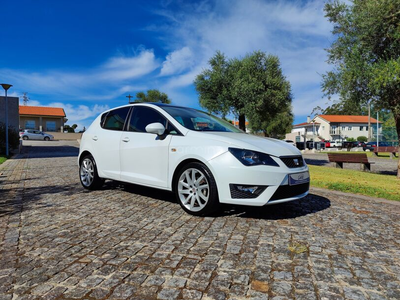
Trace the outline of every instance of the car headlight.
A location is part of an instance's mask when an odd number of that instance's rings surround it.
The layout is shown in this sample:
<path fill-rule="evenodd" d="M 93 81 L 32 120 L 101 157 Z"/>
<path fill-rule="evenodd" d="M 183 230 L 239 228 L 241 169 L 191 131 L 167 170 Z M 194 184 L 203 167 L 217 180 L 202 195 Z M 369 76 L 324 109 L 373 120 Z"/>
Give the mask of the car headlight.
<path fill-rule="evenodd" d="M 242 149 L 234 148 L 228 148 L 229 152 L 237 158 L 243 165 L 248 166 L 264 165 L 273 166 L 279 167 L 279 165 L 267 154 L 251 150 Z"/>

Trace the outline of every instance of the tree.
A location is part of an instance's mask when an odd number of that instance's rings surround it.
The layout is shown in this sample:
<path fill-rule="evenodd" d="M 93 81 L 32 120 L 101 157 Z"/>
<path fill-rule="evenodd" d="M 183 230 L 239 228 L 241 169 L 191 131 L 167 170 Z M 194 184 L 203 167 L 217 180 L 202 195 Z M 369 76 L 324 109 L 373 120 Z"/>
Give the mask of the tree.
<path fill-rule="evenodd" d="M 400 140 L 400 13 L 400 0 L 353 0 L 351 5 L 343 3 L 337 0 L 333 0 L 325 5 L 326 16 L 334 25 L 333 33 L 336 39 L 328 50 L 328 62 L 334 65 L 334 69 L 323 75 L 322 89 L 327 96 L 339 95 L 341 103 L 351 103 L 365 106 L 369 102 L 373 103 L 377 109 L 388 109 L 392 111 L 395 120 L 397 135 Z M 400 180 L 400 161 L 399 159 L 397 176 Z"/>
<path fill-rule="evenodd" d="M 357 141 L 362 142 L 367 142 L 368 138 L 365 136 L 359 136 L 358 138 L 357 136 Z"/>
<path fill-rule="evenodd" d="M 74 133 L 76 128 L 79 126 L 76 124 L 71 125 L 73 126 L 68 125 L 64 125 L 64 130 L 67 130 L 69 134 L 70 133 Z"/>
<path fill-rule="evenodd" d="M 154 89 L 147 91 L 147 95 L 143 92 L 139 92 L 136 94 L 136 98 L 135 102 L 158 102 L 168 104 L 172 103 L 171 102 L 171 101 L 166 93 L 163 93 L 158 90 Z"/>
<path fill-rule="evenodd" d="M 267 136 L 280 134 L 282 127 L 286 129 L 289 126 L 281 126 L 289 115 L 290 124 L 292 120 L 291 107 L 291 99 L 290 84 L 282 74 L 278 57 L 266 54 L 260 51 L 256 51 L 251 54 L 246 55 L 243 59 L 234 58 L 229 60 L 221 52 L 217 52 L 209 61 L 210 67 L 197 76 L 194 83 L 199 96 L 200 105 L 211 112 L 224 116 L 230 113 L 238 116 L 240 129 L 245 130 L 245 126 L 246 116 L 249 121 L 253 131 L 263 131 Z"/>

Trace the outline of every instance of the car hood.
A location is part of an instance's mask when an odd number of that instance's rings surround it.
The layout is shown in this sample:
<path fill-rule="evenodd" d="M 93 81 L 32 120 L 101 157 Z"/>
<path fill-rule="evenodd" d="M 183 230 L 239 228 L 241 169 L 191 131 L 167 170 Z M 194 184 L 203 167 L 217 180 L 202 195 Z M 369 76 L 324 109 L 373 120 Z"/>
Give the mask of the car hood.
<path fill-rule="evenodd" d="M 228 147 L 234 147 L 252 150 L 261 152 L 269 154 L 275 156 L 286 156 L 301 155 L 301 152 L 294 146 L 283 141 L 271 138 L 259 137 L 254 135 L 241 133 L 214 132 L 213 132 L 195 132 L 203 138 L 208 138 L 224 142 L 230 145 Z"/>

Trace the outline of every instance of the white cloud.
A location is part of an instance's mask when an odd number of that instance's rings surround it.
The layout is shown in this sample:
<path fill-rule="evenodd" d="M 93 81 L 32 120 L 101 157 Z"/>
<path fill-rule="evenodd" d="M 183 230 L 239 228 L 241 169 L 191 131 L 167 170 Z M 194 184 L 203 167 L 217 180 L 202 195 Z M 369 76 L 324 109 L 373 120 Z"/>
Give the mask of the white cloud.
<path fill-rule="evenodd" d="M 159 67 L 159 65 L 152 50 L 142 50 L 137 56 L 120 56 L 110 58 L 106 63 L 101 66 L 79 72 L 66 72 L 56 71 L 34 72 L 4 69 L 0 69 L 0 76 L 6 80 L 11 82 L 21 90 L 29 91 L 31 93 L 50 93 L 60 95 L 65 95 L 77 98 L 88 98 L 92 89 L 98 93 L 107 90 L 107 94 L 113 89 L 112 96 L 115 96 L 115 91 L 120 90 L 121 85 L 125 85 L 126 81 L 134 80 L 150 73 Z M 103 96 L 100 93 L 99 97 Z"/>
<path fill-rule="evenodd" d="M 182 47 L 184 48 L 174 51 L 167 55 L 166 59 L 163 63 L 162 68 L 160 74 L 162 76 L 170 75 L 174 74 L 178 74 L 185 70 L 189 69 L 193 64 L 194 63 L 193 59 L 192 55 L 193 56 L 192 52 L 189 47 Z"/>

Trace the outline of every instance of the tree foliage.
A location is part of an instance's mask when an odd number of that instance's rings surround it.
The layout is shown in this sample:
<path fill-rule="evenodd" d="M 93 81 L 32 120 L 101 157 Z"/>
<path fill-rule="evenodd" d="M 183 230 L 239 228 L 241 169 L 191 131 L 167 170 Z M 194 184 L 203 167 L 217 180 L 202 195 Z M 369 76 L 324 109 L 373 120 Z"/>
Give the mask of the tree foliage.
<path fill-rule="evenodd" d="M 396 125 L 398 137 L 400 139 L 400 0 L 352 0 L 352 4 L 343 3 L 337 0 L 333 0 L 325 5 L 326 16 L 334 25 L 333 33 L 336 39 L 328 50 L 329 57 L 328 62 L 334 65 L 334 69 L 323 76 L 322 89 L 327 96 L 339 95 L 341 102 L 365 105 L 370 101 L 379 109 L 388 109 L 392 111 Z M 400 159 L 398 176 L 400 179 Z"/>
<path fill-rule="evenodd" d="M 247 117 L 253 131 L 261 131 L 267 136 L 276 136 L 283 133 L 290 127 L 293 120 L 293 116 L 291 110 L 291 102 L 292 100 L 290 84 L 283 75 L 278 57 L 272 55 L 268 55 L 260 51 L 256 51 L 247 55 L 242 59 L 228 59 L 221 52 L 217 52 L 209 61 L 210 67 L 197 76 L 195 82 L 196 89 L 199 95 L 200 105 L 211 112 L 223 115 L 233 114 L 239 117 L 239 127 L 245 131 L 245 121 Z"/>
<path fill-rule="evenodd" d="M 170 104 L 171 102 L 171 100 L 169 99 L 167 94 L 159 91 L 160 90 L 154 89 L 147 91 L 147 94 L 143 92 L 139 92 L 136 94 L 136 98 L 135 102 L 157 102 L 161 103 Z"/>

